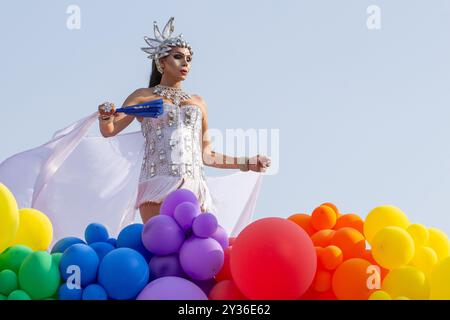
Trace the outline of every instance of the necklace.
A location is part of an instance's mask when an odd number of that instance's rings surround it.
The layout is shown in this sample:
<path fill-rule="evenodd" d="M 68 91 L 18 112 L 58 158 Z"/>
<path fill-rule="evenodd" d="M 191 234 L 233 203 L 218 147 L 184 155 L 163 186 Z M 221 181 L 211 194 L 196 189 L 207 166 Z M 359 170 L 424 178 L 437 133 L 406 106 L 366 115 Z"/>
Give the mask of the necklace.
<path fill-rule="evenodd" d="M 180 88 L 171 87 L 158 84 L 154 88 L 153 92 L 158 95 L 164 97 L 171 100 L 175 105 L 179 106 L 182 101 L 190 99 L 192 97 L 187 93 L 185 92 Z"/>

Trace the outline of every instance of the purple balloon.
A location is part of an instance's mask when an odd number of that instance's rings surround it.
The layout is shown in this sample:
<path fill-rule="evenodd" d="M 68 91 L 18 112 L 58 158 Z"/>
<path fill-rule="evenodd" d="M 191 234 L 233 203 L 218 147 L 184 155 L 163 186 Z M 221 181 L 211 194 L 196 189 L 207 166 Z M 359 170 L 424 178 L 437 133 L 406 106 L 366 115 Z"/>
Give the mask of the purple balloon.
<path fill-rule="evenodd" d="M 141 292 L 138 296 L 136 300 L 208 300 L 208 299 L 204 292 L 195 284 L 190 281 L 183 278 L 177 277 L 170 277 L 165 277 L 159 278 L 149 283 Z"/>
<path fill-rule="evenodd" d="M 152 253 L 158 255 L 166 255 L 178 252 L 185 238 L 185 235 L 183 231 L 172 217 L 165 215 L 158 215 L 151 218 L 145 225 L 142 234 L 142 242 L 146 249 Z"/>
<path fill-rule="evenodd" d="M 186 240 L 180 250 L 180 262 L 183 269 L 188 276 L 195 280 L 207 280 L 213 278 L 220 270 L 224 262 L 224 251 L 218 242 L 211 238 L 200 238 L 193 236 Z"/>
<path fill-rule="evenodd" d="M 195 218 L 200 214 L 200 207 L 190 202 L 183 202 L 176 207 L 174 213 L 174 217 L 177 222 L 184 231 L 186 231 L 190 229 Z"/>
<path fill-rule="evenodd" d="M 217 230 L 211 235 L 211 239 L 212 238 L 219 242 L 219 243 L 224 250 L 229 247 L 229 239 L 227 234 L 225 230 L 222 226 L 218 225 Z"/>
<path fill-rule="evenodd" d="M 209 213 L 204 213 L 196 217 L 193 223 L 192 228 L 193 232 L 197 237 L 206 238 L 210 237 L 217 229 L 218 225 L 218 223 L 217 219 L 213 214 Z"/>
<path fill-rule="evenodd" d="M 190 202 L 199 207 L 200 207 L 197 197 L 193 192 L 187 189 L 177 189 L 169 194 L 164 200 L 161 205 L 160 210 L 160 214 L 164 215 L 173 216 L 176 208 L 180 204 L 184 202 Z"/>
<path fill-rule="evenodd" d="M 217 281 L 213 278 L 211 279 L 202 281 L 198 280 L 192 280 L 193 284 L 194 283 L 201 288 L 206 295 L 209 296 L 209 294 L 212 289 L 217 283 Z"/>
<path fill-rule="evenodd" d="M 152 278 L 159 278 L 169 276 L 176 276 L 180 277 L 185 276 L 184 272 L 179 261 L 178 254 L 171 254 L 173 255 L 161 256 L 153 256 L 149 263 L 150 274 Z"/>

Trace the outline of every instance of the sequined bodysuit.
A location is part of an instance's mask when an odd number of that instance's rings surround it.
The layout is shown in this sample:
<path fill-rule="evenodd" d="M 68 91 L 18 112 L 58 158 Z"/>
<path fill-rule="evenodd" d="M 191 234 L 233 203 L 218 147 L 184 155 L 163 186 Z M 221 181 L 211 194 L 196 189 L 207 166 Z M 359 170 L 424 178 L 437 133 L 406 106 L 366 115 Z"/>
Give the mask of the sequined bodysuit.
<path fill-rule="evenodd" d="M 169 193 L 181 187 L 192 191 L 197 195 L 203 211 L 214 211 L 211 195 L 205 180 L 204 167 L 202 159 L 202 110 L 197 106 L 193 104 L 180 106 L 164 103 L 164 113 L 157 118 L 145 117 L 141 124 L 141 130 L 145 140 L 145 151 L 140 175 L 137 207 L 146 202 L 161 203 Z"/>

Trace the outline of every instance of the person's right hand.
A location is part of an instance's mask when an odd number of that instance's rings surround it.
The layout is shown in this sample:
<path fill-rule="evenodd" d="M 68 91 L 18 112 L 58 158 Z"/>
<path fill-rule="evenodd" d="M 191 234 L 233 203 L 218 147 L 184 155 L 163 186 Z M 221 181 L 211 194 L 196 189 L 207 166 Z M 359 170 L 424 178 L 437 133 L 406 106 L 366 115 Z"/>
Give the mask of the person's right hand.
<path fill-rule="evenodd" d="M 105 102 L 98 106 L 98 111 L 101 117 L 109 117 L 115 114 L 116 108 L 114 103 L 106 102 Z"/>

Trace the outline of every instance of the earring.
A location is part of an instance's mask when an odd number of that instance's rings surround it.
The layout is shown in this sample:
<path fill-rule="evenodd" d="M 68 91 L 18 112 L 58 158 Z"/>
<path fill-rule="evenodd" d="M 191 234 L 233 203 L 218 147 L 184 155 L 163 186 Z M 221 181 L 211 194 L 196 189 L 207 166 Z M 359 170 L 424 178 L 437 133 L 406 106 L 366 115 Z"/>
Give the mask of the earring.
<path fill-rule="evenodd" d="M 158 70 L 162 75 L 164 71 L 164 67 L 163 69 L 158 59 L 156 59 L 155 62 L 157 70 Z"/>

